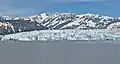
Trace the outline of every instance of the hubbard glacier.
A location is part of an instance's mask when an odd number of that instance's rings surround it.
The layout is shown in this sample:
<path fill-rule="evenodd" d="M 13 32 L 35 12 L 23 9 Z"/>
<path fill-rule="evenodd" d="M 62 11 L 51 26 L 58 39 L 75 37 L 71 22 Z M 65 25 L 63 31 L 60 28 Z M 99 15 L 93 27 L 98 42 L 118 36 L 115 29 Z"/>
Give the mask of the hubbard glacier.
<path fill-rule="evenodd" d="M 9 40 L 26 41 L 44 40 L 118 40 L 119 42 L 120 38 L 120 17 L 113 17 L 107 16 L 96 14 L 87 13 L 85 14 L 65 13 L 42 13 L 40 14 L 27 17 L 14 17 L 4 16 L 0 16 L 0 40 L 3 41 Z"/>

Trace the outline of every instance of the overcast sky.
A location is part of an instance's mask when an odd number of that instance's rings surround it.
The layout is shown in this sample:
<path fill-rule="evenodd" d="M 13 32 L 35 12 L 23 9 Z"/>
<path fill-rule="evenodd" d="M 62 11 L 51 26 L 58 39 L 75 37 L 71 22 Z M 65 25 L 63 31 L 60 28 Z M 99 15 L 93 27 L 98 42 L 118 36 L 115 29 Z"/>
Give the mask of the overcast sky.
<path fill-rule="evenodd" d="M 0 15 L 16 16 L 27 16 L 41 13 L 42 12 L 47 12 L 51 13 L 60 12 L 60 13 L 65 12 L 80 13 L 91 13 L 100 14 L 112 16 L 120 16 L 120 0 L 0 0 L 1 1 L 0 4 Z"/>

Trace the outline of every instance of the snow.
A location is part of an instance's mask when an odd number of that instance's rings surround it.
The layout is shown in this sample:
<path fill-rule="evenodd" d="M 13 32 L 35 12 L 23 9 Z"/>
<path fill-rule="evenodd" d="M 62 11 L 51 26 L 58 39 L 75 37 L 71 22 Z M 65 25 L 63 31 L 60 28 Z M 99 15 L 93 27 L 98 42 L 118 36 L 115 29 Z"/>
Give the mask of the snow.
<path fill-rule="evenodd" d="M 107 27 L 108 29 L 111 28 L 120 28 L 120 22 L 116 22 L 114 23 L 113 23 Z"/>
<path fill-rule="evenodd" d="M 11 20 L 12 18 L 8 16 L 3 16 L 1 17 L 5 20 Z"/>

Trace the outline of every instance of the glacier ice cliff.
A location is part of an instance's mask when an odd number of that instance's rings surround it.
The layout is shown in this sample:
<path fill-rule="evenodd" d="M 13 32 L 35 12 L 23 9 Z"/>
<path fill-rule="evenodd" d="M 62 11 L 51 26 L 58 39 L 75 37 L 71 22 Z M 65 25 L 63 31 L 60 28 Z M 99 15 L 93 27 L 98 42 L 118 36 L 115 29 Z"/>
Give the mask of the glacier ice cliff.
<path fill-rule="evenodd" d="M 32 41 L 41 40 L 46 41 L 46 40 L 50 41 L 57 40 L 114 40 L 119 41 L 120 39 L 120 29 L 110 30 L 112 29 L 91 29 L 89 30 L 43 30 L 35 31 L 25 32 L 13 34 L 3 36 L 2 34 L 0 37 L 0 39 L 3 41 L 7 41 L 11 40 L 18 41 Z"/>

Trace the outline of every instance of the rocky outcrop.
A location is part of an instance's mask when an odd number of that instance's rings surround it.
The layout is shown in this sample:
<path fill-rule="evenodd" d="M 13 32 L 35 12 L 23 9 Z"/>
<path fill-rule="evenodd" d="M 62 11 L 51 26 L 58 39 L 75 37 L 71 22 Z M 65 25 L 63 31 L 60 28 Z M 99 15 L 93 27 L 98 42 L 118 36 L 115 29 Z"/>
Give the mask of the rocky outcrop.
<path fill-rule="evenodd" d="M 36 22 L 28 22 L 21 20 L 6 20 L 4 21 L 0 21 L 0 34 L 2 35 L 15 33 L 22 32 L 31 31 L 38 30 L 42 30 L 47 29 L 47 28 L 41 25 Z"/>

